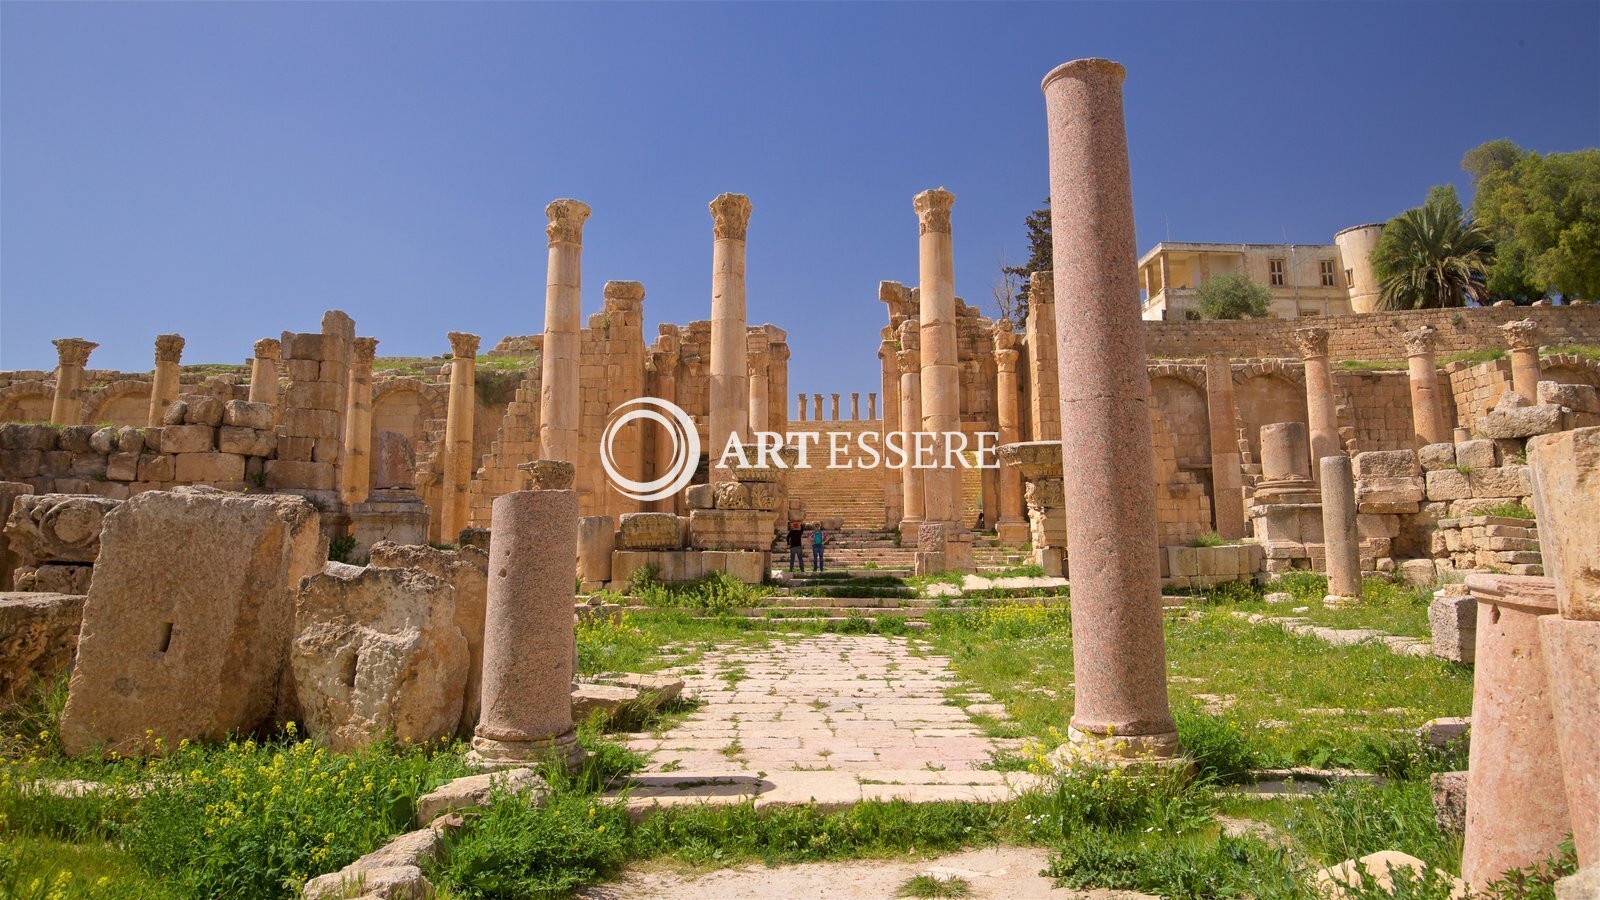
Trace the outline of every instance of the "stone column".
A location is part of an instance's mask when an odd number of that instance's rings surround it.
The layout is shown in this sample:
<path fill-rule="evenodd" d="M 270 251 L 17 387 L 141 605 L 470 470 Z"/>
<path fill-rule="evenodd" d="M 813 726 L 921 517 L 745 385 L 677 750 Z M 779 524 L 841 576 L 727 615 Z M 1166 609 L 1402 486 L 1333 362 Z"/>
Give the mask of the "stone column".
<path fill-rule="evenodd" d="M 813 394 L 813 419 L 818 422 L 823 421 L 823 398 L 821 394 Z"/>
<path fill-rule="evenodd" d="M 1028 349 L 1031 437 L 1035 441 L 1057 441 L 1061 440 L 1060 417 L 1059 367 L 1057 357 L 1056 317 L 1054 299 L 1054 275 L 1049 269 L 1033 272 L 1029 281 L 1029 310 L 1024 326 Z"/>
<path fill-rule="evenodd" d="M 1539 337 L 1537 324 L 1531 318 L 1507 323 L 1501 327 L 1510 349 L 1513 389 L 1532 404 L 1537 404 L 1537 384 L 1540 378 Z"/>
<path fill-rule="evenodd" d="M 1328 586 L 1328 592 L 1323 604 L 1331 609 L 1359 604 L 1362 587 L 1353 467 L 1350 457 L 1341 454 L 1320 459 L 1322 515 Z"/>
<path fill-rule="evenodd" d="M 1445 424 L 1439 397 L 1439 384 L 1435 354 L 1436 329 L 1428 324 L 1406 333 L 1403 337 L 1407 349 L 1409 382 L 1415 438 L 1418 447 L 1450 441 L 1451 435 Z"/>
<path fill-rule="evenodd" d="M 771 357 L 770 351 L 763 350 L 749 354 L 749 381 L 748 414 L 751 432 L 770 430 L 770 409 L 769 400 L 770 384 L 769 377 Z"/>
<path fill-rule="evenodd" d="M 762 426 L 772 430 L 786 433 L 789 420 L 788 399 L 788 362 L 791 357 L 791 350 L 784 336 L 784 340 L 769 344 L 770 359 L 768 365 L 769 394 L 775 404 L 769 408 L 770 424 Z"/>
<path fill-rule="evenodd" d="M 473 468 L 472 454 L 476 397 L 475 384 L 475 358 L 480 340 L 479 336 L 466 333 L 451 332 L 448 336 L 452 347 L 452 358 L 443 453 L 444 459 L 440 516 L 441 540 L 446 543 L 455 543 L 470 517 L 470 485 Z"/>
<path fill-rule="evenodd" d="M 591 210 L 587 204 L 571 199 L 557 199 L 546 206 L 548 247 L 546 300 L 541 362 L 539 453 L 541 459 L 574 461 L 578 459 L 579 420 L 581 412 L 579 365 L 580 361 L 582 230 Z"/>
<path fill-rule="evenodd" d="M 1073 469 L 1064 484 L 1073 587 L 1075 708 L 1068 735 L 1073 745 L 1089 758 L 1151 761 L 1180 758 L 1181 750 L 1168 702 L 1157 539 L 1153 450 L 1149 426 L 1149 385 L 1137 294 L 1137 262 L 1122 95 L 1124 67 L 1108 60 L 1088 59 L 1065 63 L 1043 79 L 1048 121 L 1053 247 L 1064 456 Z"/>
<path fill-rule="evenodd" d="M 1224 354 L 1212 354 L 1207 356 L 1207 407 L 1212 467 L 1212 487 L 1214 502 L 1214 527 L 1223 539 L 1236 540 L 1243 538 L 1245 533 L 1242 490 L 1243 482 L 1238 440 L 1231 363 Z"/>
<path fill-rule="evenodd" d="M 806 400 L 806 396 L 804 392 L 797 393 L 798 407 L 798 420 L 803 422 L 808 420 L 808 405 Z"/>
<path fill-rule="evenodd" d="M 960 469 L 945 466 L 945 434 L 960 431 L 960 394 L 956 326 L 956 308 L 953 281 L 951 210 L 955 196 L 942 188 L 923 191 L 913 199 L 919 223 L 919 336 L 921 351 L 921 429 L 932 434 L 936 467 L 925 471 L 923 481 L 924 518 L 927 523 L 943 523 L 960 530 Z"/>
<path fill-rule="evenodd" d="M 708 452 L 712 461 L 711 482 L 718 483 L 729 480 L 731 473 L 716 466 L 731 435 L 738 434 L 743 439 L 749 438 L 747 367 L 745 264 L 747 228 L 752 206 L 748 196 L 726 193 L 711 201 L 710 209 L 714 222 L 713 282 L 712 289 L 709 429 Z"/>
<path fill-rule="evenodd" d="M 659 399 L 676 404 L 676 371 L 678 359 L 678 347 L 674 345 L 665 349 L 649 351 L 649 363 L 656 375 L 656 395 Z M 655 432 L 654 443 L 654 467 L 651 478 L 659 478 L 666 474 L 672 466 L 673 452 L 672 442 L 668 437 L 664 428 Z M 663 498 L 655 502 L 655 512 L 675 512 L 682 493 L 676 496 Z"/>
<path fill-rule="evenodd" d="M 485 619 L 480 718 L 474 731 L 469 761 L 480 768 L 493 769 L 525 765 L 553 755 L 570 766 L 581 758 L 571 714 L 571 692 L 575 638 L 572 614 L 579 503 L 576 490 L 512 491 L 493 500 Z M 573 477 L 567 465 L 567 483 Z"/>
<path fill-rule="evenodd" d="M 840 417 L 840 393 L 831 393 L 831 420 L 837 422 Z"/>
<path fill-rule="evenodd" d="M 81 423 L 81 392 L 85 367 L 92 351 L 100 345 L 80 338 L 64 338 L 52 341 L 58 352 L 58 367 L 56 373 L 56 383 L 52 402 L 51 423 L 59 425 L 75 425 Z"/>
<path fill-rule="evenodd" d="M 994 335 L 995 355 L 997 366 L 996 391 L 997 395 L 998 444 L 1002 446 L 1020 442 L 1020 398 L 1018 380 L 1019 351 L 1015 349 L 1019 337 L 1001 324 L 997 324 Z M 1002 544 L 1019 545 L 1027 542 L 1029 526 L 1022 515 L 1022 472 L 1018 467 L 1008 465 L 999 470 L 999 516 L 995 524 L 998 539 Z"/>
<path fill-rule="evenodd" d="M 859 392 L 851 392 L 851 421 L 860 420 L 860 406 L 859 402 L 860 396 Z"/>
<path fill-rule="evenodd" d="M 914 322 L 908 322 L 900 329 L 901 349 L 895 355 L 900 374 L 900 422 L 905 435 L 908 461 L 901 471 L 903 514 L 899 526 L 903 541 L 915 538 L 925 518 L 924 477 L 928 470 L 916 468 L 914 451 L 915 439 L 922 419 L 920 385 L 920 352 L 918 344 L 918 333 Z"/>
<path fill-rule="evenodd" d="M 880 361 L 880 375 L 884 396 L 883 416 L 879 429 L 885 447 L 890 435 L 900 431 L 899 370 L 895 357 L 896 349 L 892 339 L 886 336 L 880 342 L 878 354 Z M 885 464 L 883 468 L 885 499 L 884 528 L 889 529 L 898 529 L 904 514 L 903 480 L 901 471 Z"/>
<path fill-rule="evenodd" d="M 146 423 L 151 427 L 162 427 L 164 413 L 167 406 L 178 398 L 181 354 L 185 345 L 185 339 L 179 334 L 157 335 L 155 346 L 155 365 L 152 379 L 151 396 Z"/>
<path fill-rule="evenodd" d="M 369 337 L 357 337 L 352 342 L 352 364 L 350 369 L 341 472 L 341 495 L 346 504 L 365 503 L 370 492 L 371 482 L 370 460 L 372 435 L 372 371 L 377 339 Z"/>
<path fill-rule="evenodd" d="M 1320 327 L 1308 327 L 1295 330 L 1294 336 L 1303 358 L 1310 440 L 1310 470 L 1313 478 L 1320 477 L 1319 460 L 1328 456 L 1341 455 L 1343 451 L 1338 432 L 1331 368 L 1328 355 L 1328 330 Z"/>
<path fill-rule="evenodd" d="M 278 339 L 264 338 L 255 342 L 248 397 L 249 401 L 276 405 L 278 400 L 278 362 L 282 348 Z"/>
<path fill-rule="evenodd" d="M 877 392 L 868 392 L 868 420 L 876 421 L 878 419 L 877 408 Z"/>

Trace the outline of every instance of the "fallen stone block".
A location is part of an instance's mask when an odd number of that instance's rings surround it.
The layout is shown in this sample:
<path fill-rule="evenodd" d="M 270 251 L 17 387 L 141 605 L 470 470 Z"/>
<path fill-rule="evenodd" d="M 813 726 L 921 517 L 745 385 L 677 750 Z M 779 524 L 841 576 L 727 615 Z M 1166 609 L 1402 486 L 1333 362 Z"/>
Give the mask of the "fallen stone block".
<path fill-rule="evenodd" d="M 629 513 L 621 515 L 617 538 L 617 549 L 622 550 L 671 550 L 680 548 L 682 544 L 678 517 L 670 513 Z"/>
<path fill-rule="evenodd" d="M 85 597 L 59 593 L 9 593 L 0 593 L 0 703 L 20 699 L 37 682 L 49 682 L 68 669 L 76 649 Z"/>
<path fill-rule="evenodd" d="M 458 778 L 418 798 L 416 806 L 416 819 L 419 824 L 434 822 L 439 816 L 489 806 L 496 791 L 525 796 L 530 807 L 542 806 L 550 794 L 550 787 L 533 768 L 522 767 Z"/>
<path fill-rule="evenodd" d="M 371 548 L 369 563 L 374 566 L 397 568 L 416 568 L 445 581 L 453 587 L 455 623 L 466 639 L 468 650 L 468 668 L 464 691 L 464 704 L 458 734 L 468 738 L 477 722 L 480 708 L 484 636 L 487 596 L 487 573 L 488 557 L 485 549 L 466 544 L 455 550 L 443 550 L 424 545 L 404 545 L 381 540 Z"/>
<path fill-rule="evenodd" d="M 1467 794 L 1467 772 L 1462 771 L 1435 773 L 1430 776 L 1430 781 L 1436 825 L 1442 831 L 1448 834 L 1462 834 L 1465 829 Z"/>

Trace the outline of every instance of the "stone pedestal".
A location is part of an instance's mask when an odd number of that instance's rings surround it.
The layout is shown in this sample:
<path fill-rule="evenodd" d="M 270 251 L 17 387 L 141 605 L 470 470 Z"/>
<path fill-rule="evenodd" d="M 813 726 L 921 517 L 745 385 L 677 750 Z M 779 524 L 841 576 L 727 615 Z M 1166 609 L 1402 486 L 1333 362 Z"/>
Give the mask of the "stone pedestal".
<path fill-rule="evenodd" d="M 1539 358 L 1539 337 L 1537 324 L 1531 320 L 1520 320 L 1507 323 L 1501 327 L 1509 348 L 1512 372 L 1512 389 L 1530 402 L 1534 402 L 1537 395 L 1537 385 L 1540 378 L 1541 366 Z"/>
<path fill-rule="evenodd" d="M 573 620 L 573 563 L 577 550 L 579 496 L 572 490 L 512 491 L 493 502 L 480 719 L 475 730 L 468 762 L 485 769 L 517 767 L 552 756 L 571 766 L 582 757 L 570 711 L 575 639 Z"/>
<path fill-rule="evenodd" d="M 580 590 L 587 593 L 602 589 L 606 583 L 612 580 L 612 555 L 616 547 L 616 520 L 610 516 L 590 516 L 580 519 L 578 542 L 578 577 L 580 581 Z"/>
<path fill-rule="evenodd" d="M 56 382 L 52 400 L 51 423 L 59 425 L 76 425 L 81 423 L 81 398 L 84 370 L 91 353 L 99 344 L 79 338 L 65 338 L 52 341 L 58 352 L 58 366 L 56 372 Z"/>
<path fill-rule="evenodd" d="M 1226 540 L 1237 540 L 1245 537 L 1245 521 L 1242 491 L 1243 481 L 1237 433 L 1237 415 L 1234 401 L 1232 369 L 1227 357 L 1219 353 L 1207 356 L 1207 408 L 1212 467 L 1212 480 L 1214 504 L 1214 522 L 1217 533 Z"/>
<path fill-rule="evenodd" d="M 1362 586 L 1353 467 L 1349 457 L 1341 455 L 1323 458 L 1320 462 L 1323 530 L 1328 583 L 1328 593 L 1323 603 L 1331 608 L 1359 604 Z"/>
<path fill-rule="evenodd" d="M 157 335 L 155 346 L 155 365 L 152 378 L 150 402 L 147 415 L 147 426 L 152 427 L 162 427 L 166 407 L 178 398 L 181 353 L 185 345 L 185 338 L 176 334 Z"/>
<path fill-rule="evenodd" d="M 421 545 L 427 543 L 430 511 L 418 493 L 410 488 L 368 490 L 364 501 L 352 504 L 348 512 L 351 533 L 356 542 L 351 557 L 355 559 L 367 559 L 373 544 L 386 540 L 402 545 Z"/>
<path fill-rule="evenodd" d="M 1557 613 L 1552 581 L 1542 578 L 1476 574 L 1468 576 L 1467 586 L 1478 603 L 1476 656 L 1466 825 L 1461 874 L 1471 888 L 1480 892 L 1508 870 L 1528 866 L 1552 856 L 1573 826 L 1564 792 L 1552 788 L 1560 782 L 1560 759 L 1539 621 Z"/>
<path fill-rule="evenodd" d="M 1408 374 L 1413 418 L 1414 438 L 1417 447 L 1449 441 L 1449 432 L 1445 425 L 1441 403 L 1435 355 L 1436 328 L 1424 325 L 1403 335 L 1408 357 Z"/>
<path fill-rule="evenodd" d="M 1305 379 L 1310 449 L 1310 472 L 1313 478 L 1319 477 L 1318 461 L 1324 457 L 1342 454 L 1342 445 L 1338 433 L 1335 399 L 1333 392 L 1331 367 L 1328 355 L 1328 330 L 1320 327 L 1308 327 L 1295 330 L 1294 336 L 1303 358 Z"/>
<path fill-rule="evenodd" d="M 369 337 L 357 337 L 352 342 L 352 362 L 349 376 L 343 451 L 344 457 L 340 472 L 342 498 L 346 504 L 357 504 L 365 501 L 370 490 L 371 480 L 372 404 L 372 370 L 377 340 Z M 425 514 L 421 520 L 426 526 L 427 518 Z"/>
<path fill-rule="evenodd" d="M 587 204 L 574 199 L 557 199 L 546 206 L 548 251 L 545 317 L 541 361 L 540 414 L 540 459 L 576 461 L 578 457 L 579 416 L 581 411 L 579 370 L 581 315 L 581 262 L 583 225 L 592 212 Z"/>
<path fill-rule="evenodd" d="M 1089 59 L 1065 63 L 1044 78 L 1050 154 L 1051 207 L 1064 458 L 1072 460 L 1074 471 L 1065 486 L 1073 580 L 1075 708 L 1068 737 L 1080 755 L 1105 762 L 1182 763 L 1176 729 L 1168 707 L 1153 472 L 1154 459 L 1149 422 L 1149 383 L 1138 307 L 1137 262 L 1122 98 L 1123 66 L 1107 60 Z"/>
<path fill-rule="evenodd" d="M 708 452 L 712 461 L 710 477 L 714 484 L 731 479 L 728 471 L 716 465 L 733 434 L 748 441 L 750 429 L 748 409 L 745 265 L 747 228 L 752 206 L 748 196 L 726 193 L 711 201 L 710 210 L 714 220 L 714 240 L 712 286 L 709 429 Z"/>
<path fill-rule="evenodd" d="M 473 425 L 476 400 L 475 381 L 475 358 L 480 339 L 478 335 L 452 332 L 448 335 L 452 348 L 452 358 L 443 453 L 441 508 L 439 512 L 441 543 L 456 543 L 460 530 L 467 526 L 470 515 L 470 485 L 473 468 Z"/>
<path fill-rule="evenodd" d="M 278 400 L 279 386 L 278 362 L 281 354 L 281 347 L 279 339 L 266 338 L 256 341 L 253 347 L 254 356 L 252 362 L 248 399 L 252 402 L 260 402 L 276 405 Z"/>
<path fill-rule="evenodd" d="M 1310 477 L 1307 430 L 1305 424 L 1292 422 L 1267 425 L 1261 429 L 1262 477 L 1256 487 L 1250 512 L 1255 538 L 1266 545 L 1270 571 L 1280 571 L 1279 560 L 1309 558 L 1302 545 L 1323 543 L 1321 496 Z"/>
<path fill-rule="evenodd" d="M 1047 575 L 1058 577 L 1066 575 L 1068 527 L 1063 470 L 1062 444 L 1058 441 L 1035 441 L 1013 444 L 1004 444 L 997 448 L 997 455 L 1006 468 L 1016 471 L 1025 483 L 1024 494 L 1028 518 L 1029 538 L 1034 548 L 1034 561 L 1045 569 Z"/>

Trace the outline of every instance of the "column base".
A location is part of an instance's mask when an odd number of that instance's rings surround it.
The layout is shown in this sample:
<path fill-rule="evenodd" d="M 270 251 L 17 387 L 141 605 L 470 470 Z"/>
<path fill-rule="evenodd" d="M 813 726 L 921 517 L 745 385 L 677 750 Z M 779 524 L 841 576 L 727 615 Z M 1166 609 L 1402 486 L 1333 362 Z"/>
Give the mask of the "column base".
<path fill-rule="evenodd" d="M 902 519 L 898 525 L 898 529 L 902 539 L 902 546 L 909 540 L 914 545 L 917 540 L 920 528 L 924 521 L 921 517 L 908 517 Z"/>
<path fill-rule="evenodd" d="M 996 526 L 996 538 L 999 543 L 1007 545 L 1018 546 L 1026 545 L 1029 540 L 1030 530 L 1028 524 L 1024 521 L 1018 520 L 1014 522 L 1009 522 L 1002 519 Z"/>
<path fill-rule="evenodd" d="M 1092 766 L 1118 768 L 1147 768 L 1172 772 L 1184 778 L 1193 776 L 1194 764 L 1182 751 L 1176 731 L 1161 734 L 1120 736 L 1089 734 L 1069 725 L 1067 741 L 1052 754 L 1052 761 L 1059 767 Z"/>
<path fill-rule="evenodd" d="M 575 727 L 556 737 L 518 741 L 507 741 L 488 738 L 475 734 L 472 740 L 473 749 L 466 756 L 467 763 L 474 768 L 489 771 L 521 767 L 555 758 L 570 772 L 585 760 L 587 753 L 577 743 Z"/>
<path fill-rule="evenodd" d="M 1328 609 L 1345 609 L 1355 607 L 1361 605 L 1361 598 L 1358 596 L 1346 596 L 1330 594 L 1324 597 L 1323 602 L 1323 606 Z"/>

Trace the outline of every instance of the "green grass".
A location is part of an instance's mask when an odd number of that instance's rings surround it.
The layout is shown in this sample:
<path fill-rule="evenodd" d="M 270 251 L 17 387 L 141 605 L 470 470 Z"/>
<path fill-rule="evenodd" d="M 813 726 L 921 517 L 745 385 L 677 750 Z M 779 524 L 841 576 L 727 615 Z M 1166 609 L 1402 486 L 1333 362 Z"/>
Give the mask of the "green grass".
<path fill-rule="evenodd" d="M 1574 355 L 1591 360 L 1600 360 L 1600 346 L 1594 345 L 1566 345 L 1555 347 L 1546 347 L 1541 349 L 1541 356 L 1562 355 Z"/>
<path fill-rule="evenodd" d="M 1231 543 L 1223 538 L 1216 531 L 1210 531 L 1196 536 L 1188 542 L 1187 546 L 1195 548 L 1214 547 L 1221 546 Z"/>
<path fill-rule="evenodd" d="M 1349 371 L 1404 371 L 1407 367 L 1407 362 L 1395 360 L 1341 360 L 1336 364 L 1339 369 Z"/>
<path fill-rule="evenodd" d="M 1535 519 L 1535 512 L 1523 504 L 1516 502 L 1507 502 L 1482 510 L 1478 515 L 1531 520 Z"/>
<path fill-rule="evenodd" d="M 896 893 L 897 897 L 938 898 L 965 897 L 971 895 L 971 886 L 966 880 L 958 876 L 941 877 L 928 874 L 922 874 L 910 878 L 899 886 Z"/>
<path fill-rule="evenodd" d="M 1506 358 L 1506 351 L 1502 349 L 1480 349 L 1446 354 L 1437 358 L 1437 364 L 1441 366 L 1456 362 L 1465 362 L 1477 364 Z"/>

